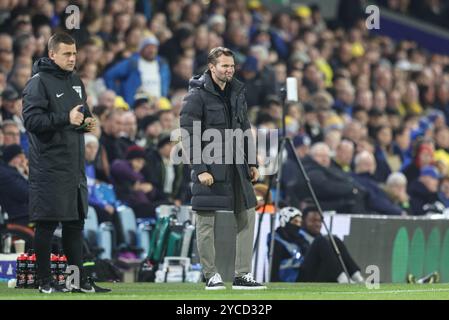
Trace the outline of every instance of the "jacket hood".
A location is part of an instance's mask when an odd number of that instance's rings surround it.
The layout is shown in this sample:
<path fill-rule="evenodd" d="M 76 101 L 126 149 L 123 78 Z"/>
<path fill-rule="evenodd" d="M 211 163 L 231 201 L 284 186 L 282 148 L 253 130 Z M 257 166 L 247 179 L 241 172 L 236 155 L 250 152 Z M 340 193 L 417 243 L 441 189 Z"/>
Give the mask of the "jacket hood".
<path fill-rule="evenodd" d="M 43 72 L 51 74 L 59 78 L 65 78 L 72 74 L 74 72 L 72 71 L 66 71 L 60 68 L 54 61 L 47 57 L 45 57 L 37 60 L 33 65 L 32 72 L 32 76 L 40 72 Z"/>

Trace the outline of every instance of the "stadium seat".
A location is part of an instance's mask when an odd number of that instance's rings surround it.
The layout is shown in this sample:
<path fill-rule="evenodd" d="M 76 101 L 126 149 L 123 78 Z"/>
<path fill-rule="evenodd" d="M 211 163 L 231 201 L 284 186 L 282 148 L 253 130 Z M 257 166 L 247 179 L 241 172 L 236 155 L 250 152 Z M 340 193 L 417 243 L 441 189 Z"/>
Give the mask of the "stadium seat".
<path fill-rule="evenodd" d="M 107 222 L 102 223 L 98 226 L 98 219 L 96 211 L 93 207 L 89 206 L 87 216 L 85 220 L 84 232 L 84 236 L 87 242 L 90 251 L 96 256 L 102 259 L 111 259 L 112 257 L 114 228 L 111 223 Z"/>
<path fill-rule="evenodd" d="M 138 225 L 135 215 L 134 211 L 130 207 L 123 205 L 117 206 L 117 214 L 121 229 L 120 231 L 123 239 L 123 243 L 119 244 L 119 248 L 123 251 L 129 250 L 135 253 L 140 257 L 146 257 L 149 251 L 150 237 L 150 232 L 151 228 L 149 223 L 141 223 Z"/>

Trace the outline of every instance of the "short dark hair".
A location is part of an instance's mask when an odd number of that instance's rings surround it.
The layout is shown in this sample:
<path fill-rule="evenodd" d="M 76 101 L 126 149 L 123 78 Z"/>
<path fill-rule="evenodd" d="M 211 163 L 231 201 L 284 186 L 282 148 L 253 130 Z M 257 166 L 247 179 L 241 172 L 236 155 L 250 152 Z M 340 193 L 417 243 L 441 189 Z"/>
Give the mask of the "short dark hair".
<path fill-rule="evenodd" d="M 223 55 L 227 56 L 232 57 L 234 58 L 234 54 L 233 51 L 227 48 L 223 47 L 215 47 L 209 52 L 208 57 L 208 64 L 211 64 L 216 65 L 217 61 L 218 58 Z"/>
<path fill-rule="evenodd" d="M 75 44 L 75 41 L 73 37 L 68 34 L 63 32 L 59 32 L 51 36 L 48 42 L 48 50 L 57 51 L 59 46 L 59 44 L 63 43 L 69 45 Z"/>

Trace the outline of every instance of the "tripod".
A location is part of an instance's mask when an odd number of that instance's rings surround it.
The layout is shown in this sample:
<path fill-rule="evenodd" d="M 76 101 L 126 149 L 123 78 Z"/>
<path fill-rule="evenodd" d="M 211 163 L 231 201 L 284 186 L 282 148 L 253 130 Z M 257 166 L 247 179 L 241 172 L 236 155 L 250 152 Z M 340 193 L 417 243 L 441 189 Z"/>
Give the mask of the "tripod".
<path fill-rule="evenodd" d="M 349 273 L 341 255 L 341 253 L 324 219 L 321 207 L 312 186 L 309 178 L 301 161 L 296 152 L 291 138 L 286 136 L 286 125 L 285 121 L 286 113 L 286 89 L 281 89 L 282 99 L 282 136 L 279 138 L 280 144 L 277 157 L 278 168 L 278 172 L 270 177 L 268 188 L 264 201 L 264 209 L 262 213 L 264 215 L 272 180 L 276 176 L 275 212 L 271 216 L 271 234 L 269 254 L 269 279 L 271 278 L 273 259 L 274 244 L 275 238 L 275 223 L 279 209 L 279 205 L 281 186 L 281 182 L 283 162 L 283 151 L 286 150 L 288 155 L 288 150 L 285 148 L 289 147 L 295 157 L 295 161 L 299 168 L 303 177 L 306 182 L 308 190 L 317 209 L 329 238 L 333 249 L 342 267 L 342 268 L 348 279 L 350 279 Z M 256 238 L 256 246 L 258 248 L 258 244 L 260 235 L 262 216 L 259 219 L 258 228 Z M 257 268 L 258 256 L 258 249 L 257 250 L 255 256 L 255 265 Z"/>

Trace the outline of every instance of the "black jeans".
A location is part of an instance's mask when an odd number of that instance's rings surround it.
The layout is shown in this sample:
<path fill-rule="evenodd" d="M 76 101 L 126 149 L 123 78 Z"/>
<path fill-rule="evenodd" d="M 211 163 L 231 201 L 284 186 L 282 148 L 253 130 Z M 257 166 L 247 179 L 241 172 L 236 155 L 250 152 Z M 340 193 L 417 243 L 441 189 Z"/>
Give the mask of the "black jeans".
<path fill-rule="evenodd" d="M 339 260 L 336 255 L 329 238 L 326 236 L 319 236 L 314 240 L 309 249 L 299 270 L 298 282 L 336 282 L 338 277 L 343 271 L 342 267 Z M 338 237 L 333 237 L 341 254 L 342 258 L 350 276 L 360 269 L 352 258 L 343 242 Z"/>

